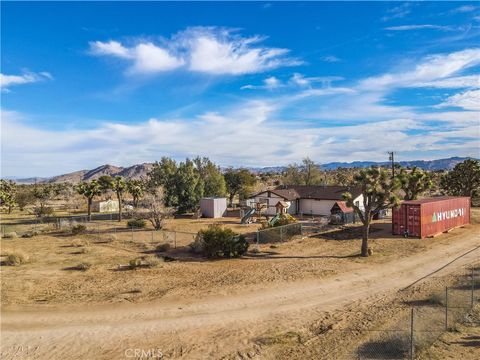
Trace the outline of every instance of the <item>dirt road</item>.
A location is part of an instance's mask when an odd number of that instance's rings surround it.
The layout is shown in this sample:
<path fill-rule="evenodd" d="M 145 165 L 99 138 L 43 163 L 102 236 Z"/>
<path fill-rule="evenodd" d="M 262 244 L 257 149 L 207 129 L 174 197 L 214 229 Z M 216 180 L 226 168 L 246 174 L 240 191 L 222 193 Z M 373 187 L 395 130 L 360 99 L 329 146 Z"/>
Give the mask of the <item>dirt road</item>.
<path fill-rule="evenodd" d="M 480 240 L 476 232 L 469 232 L 467 236 L 463 235 L 449 245 L 438 245 L 423 253 L 399 259 L 392 263 L 366 265 L 360 270 L 327 278 L 259 288 L 254 291 L 233 295 L 226 294 L 220 297 L 186 298 L 151 303 L 96 306 L 43 308 L 35 307 L 11 308 L 2 310 L 2 359 L 113 359 L 134 358 L 134 349 L 153 350 L 159 349 L 166 357 L 205 358 L 218 358 L 239 351 L 253 355 L 258 350 L 255 340 L 258 336 L 274 331 L 283 331 L 302 328 L 326 311 L 333 311 L 359 299 L 375 302 L 429 274 L 469 251 L 470 252 L 443 269 L 436 275 L 447 274 L 480 258 Z M 268 353 L 262 353 L 261 358 L 269 358 Z"/>

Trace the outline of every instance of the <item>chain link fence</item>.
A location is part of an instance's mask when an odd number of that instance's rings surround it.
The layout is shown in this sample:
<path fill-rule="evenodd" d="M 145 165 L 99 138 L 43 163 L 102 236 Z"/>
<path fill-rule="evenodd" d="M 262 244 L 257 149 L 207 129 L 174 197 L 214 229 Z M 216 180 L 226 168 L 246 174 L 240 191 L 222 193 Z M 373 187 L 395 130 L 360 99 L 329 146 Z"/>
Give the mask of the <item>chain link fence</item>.
<path fill-rule="evenodd" d="M 459 324 L 471 326 L 480 326 L 480 321 L 472 316 L 472 312 L 476 306 L 480 304 L 480 265 L 466 267 L 461 274 L 444 278 L 429 278 L 438 284 L 429 295 L 420 298 L 414 295 L 418 293 L 414 288 L 412 298 L 405 301 L 404 304 L 392 306 L 389 310 L 394 309 L 395 316 L 381 321 L 385 325 L 380 325 L 373 329 L 335 329 L 342 332 L 342 338 L 351 340 L 350 344 L 356 344 L 349 350 L 338 349 L 335 353 L 328 355 L 333 359 L 355 359 L 359 360 L 380 359 L 416 359 L 426 352 L 442 335 L 449 331 L 454 331 Z"/>

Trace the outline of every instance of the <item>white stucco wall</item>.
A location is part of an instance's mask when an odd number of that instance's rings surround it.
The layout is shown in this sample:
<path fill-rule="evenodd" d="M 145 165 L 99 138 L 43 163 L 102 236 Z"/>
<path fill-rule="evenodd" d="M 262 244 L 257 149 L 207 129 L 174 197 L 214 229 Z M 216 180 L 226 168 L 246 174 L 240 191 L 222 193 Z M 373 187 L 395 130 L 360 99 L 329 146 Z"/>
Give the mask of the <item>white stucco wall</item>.
<path fill-rule="evenodd" d="M 299 199 L 299 209 L 296 209 L 297 201 L 290 201 L 291 205 L 286 212 L 293 215 L 298 213 L 298 214 L 330 216 L 331 212 L 330 211 L 334 204 L 335 204 L 336 200 L 327 200 L 305 199 Z M 270 215 L 274 215 L 276 212 L 275 205 L 280 201 L 284 199 L 276 194 L 270 193 L 270 197 L 268 197 L 268 192 L 266 191 L 257 195 L 251 199 L 255 202 L 261 202 L 267 200 L 269 207 L 265 210 L 265 214 Z M 354 202 L 358 201 L 360 207 L 363 211 L 363 194 L 354 199 Z"/>
<path fill-rule="evenodd" d="M 327 200 L 305 199 L 300 199 L 300 203 L 299 206 L 301 214 L 312 215 L 320 215 L 329 216 L 331 208 L 332 208 L 336 201 L 334 200 Z"/>

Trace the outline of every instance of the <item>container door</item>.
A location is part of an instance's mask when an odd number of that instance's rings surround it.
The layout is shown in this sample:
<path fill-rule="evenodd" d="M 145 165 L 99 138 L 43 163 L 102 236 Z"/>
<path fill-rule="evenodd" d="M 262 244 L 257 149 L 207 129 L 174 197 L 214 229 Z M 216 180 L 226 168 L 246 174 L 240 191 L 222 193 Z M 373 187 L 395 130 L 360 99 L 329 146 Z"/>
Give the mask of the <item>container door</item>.
<path fill-rule="evenodd" d="M 414 236 L 419 237 L 421 236 L 420 221 L 420 207 L 416 206 L 408 206 L 407 211 L 407 227 L 409 236 Z"/>

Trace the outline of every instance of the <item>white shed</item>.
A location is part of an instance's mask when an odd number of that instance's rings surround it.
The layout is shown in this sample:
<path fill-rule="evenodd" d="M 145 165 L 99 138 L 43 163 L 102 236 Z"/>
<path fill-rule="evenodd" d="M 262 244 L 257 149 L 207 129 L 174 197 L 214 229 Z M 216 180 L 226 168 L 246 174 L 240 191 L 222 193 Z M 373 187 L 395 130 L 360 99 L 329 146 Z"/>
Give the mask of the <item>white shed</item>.
<path fill-rule="evenodd" d="M 200 201 L 200 206 L 201 212 L 203 217 L 214 218 L 218 218 L 223 217 L 226 212 L 227 208 L 227 198 L 219 197 L 209 197 L 207 198 L 202 198 Z"/>
<path fill-rule="evenodd" d="M 92 207 L 92 211 L 96 212 L 105 213 L 114 212 L 118 212 L 119 210 L 119 204 L 117 200 L 113 200 L 110 199 L 102 201 L 97 201 L 93 202 Z"/>

